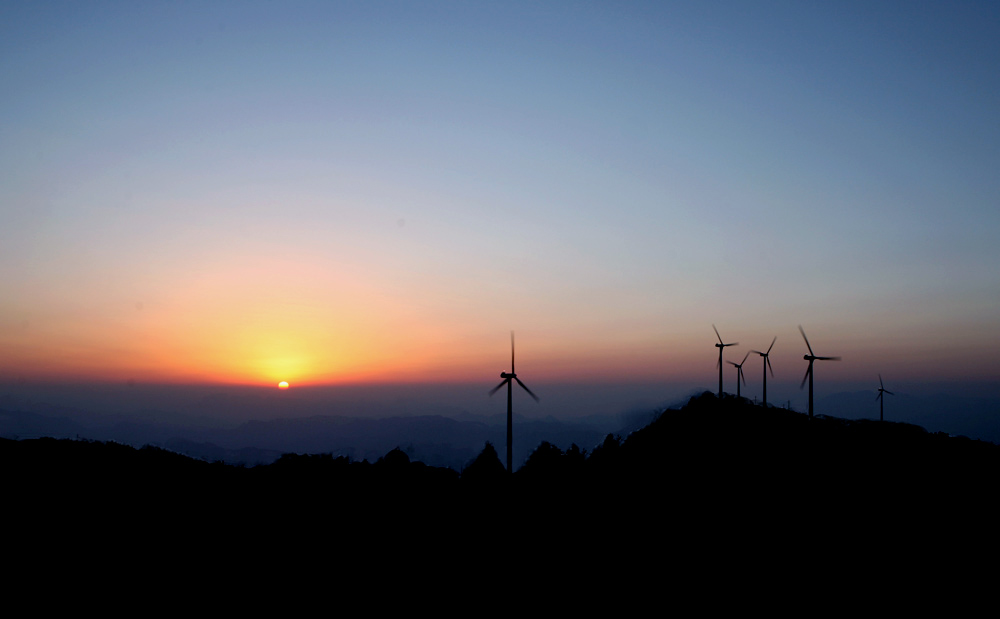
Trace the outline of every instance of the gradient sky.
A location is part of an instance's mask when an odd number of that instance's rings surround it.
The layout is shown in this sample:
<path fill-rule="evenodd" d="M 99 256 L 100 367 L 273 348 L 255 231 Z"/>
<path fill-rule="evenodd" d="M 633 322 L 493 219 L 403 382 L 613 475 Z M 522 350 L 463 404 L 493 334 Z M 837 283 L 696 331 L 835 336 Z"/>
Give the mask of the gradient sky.
<path fill-rule="evenodd" d="M 844 356 L 822 367 L 824 387 L 850 381 L 875 382 L 877 373 L 905 380 L 1000 380 L 1000 3 L 908 2 L 315 2 L 1 2 L 0 10 L 0 379 L 242 383 L 481 382 L 491 388 L 509 362 L 509 330 L 517 330 L 519 372 L 530 385 L 559 381 L 717 381 L 714 324 L 735 347 L 725 352 L 732 361 L 778 337 L 772 360 L 782 379 L 798 383 L 805 369 L 802 323 L 817 354 Z M 748 364 L 748 380 L 759 381 L 759 359 Z"/>

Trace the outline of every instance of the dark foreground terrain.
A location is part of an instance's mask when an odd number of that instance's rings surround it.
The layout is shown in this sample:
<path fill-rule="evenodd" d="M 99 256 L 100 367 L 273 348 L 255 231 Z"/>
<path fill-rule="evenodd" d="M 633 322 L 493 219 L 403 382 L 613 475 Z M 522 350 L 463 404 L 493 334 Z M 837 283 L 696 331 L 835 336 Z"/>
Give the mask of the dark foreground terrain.
<path fill-rule="evenodd" d="M 775 570 L 807 579 L 816 569 L 853 578 L 887 564 L 936 564 L 982 553 L 993 547 L 1000 446 L 931 432 L 906 424 L 818 418 L 705 393 L 627 437 L 608 436 L 601 445 L 564 451 L 543 442 L 515 474 L 508 475 L 491 445 L 461 471 L 425 466 L 396 449 L 373 463 L 321 455 L 286 455 L 271 465 L 250 468 L 198 461 L 156 448 L 139 449 L 111 443 L 46 439 L 0 442 L 0 458 L 5 488 L 5 533 L 8 544 L 34 549 L 34 557 L 74 548 L 88 556 L 113 555 L 146 565 L 152 555 L 227 573 L 309 565 L 367 566 L 380 569 L 469 574 L 472 564 L 548 573 L 549 566 L 609 576 L 640 569 L 644 575 L 683 572 L 761 578 Z"/>

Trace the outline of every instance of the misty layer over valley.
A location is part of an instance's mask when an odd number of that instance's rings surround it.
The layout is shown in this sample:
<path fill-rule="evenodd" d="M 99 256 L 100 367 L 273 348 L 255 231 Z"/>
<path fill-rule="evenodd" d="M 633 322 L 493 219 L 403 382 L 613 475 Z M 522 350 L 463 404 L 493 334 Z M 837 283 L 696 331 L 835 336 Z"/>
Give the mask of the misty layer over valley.
<path fill-rule="evenodd" d="M 489 399 L 481 386 L 381 386 L 375 387 L 294 389 L 287 392 L 250 387 L 118 386 L 39 386 L 19 385 L 0 390 L 0 438 L 24 438 L 50 437 L 113 441 L 138 447 L 152 445 L 204 460 L 250 465 L 271 463 L 284 453 L 325 453 L 373 461 L 398 446 L 412 459 L 460 471 L 482 448 L 485 441 L 504 445 L 506 417 L 502 400 Z M 630 385 L 599 388 L 546 386 L 547 401 L 563 402 L 561 407 L 550 402 L 544 417 L 525 406 L 525 415 L 515 411 L 514 460 L 521 463 L 540 442 L 547 441 L 564 449 L 575 443 L 587 447 L 599 444 L 607 433 L 625 434 L 649 422 L 655 412 L 668 402 L 656 402 L 653 387 L 635 389 L 636 397 L 630 397 Z"/>
<path fill-rule="evenodd" d="M 108 385 L 18 385 L 0 387 L 0 438 L 25 439 L 44 437 L 113 441 L 138 448 L 148 444 L 199 459 L 251 466 L 275 462 L 283 453 L 328 454 L 373 462 L 397 446 L 413 460 L 459 471 L 473 459 L 487 440 L 501 449 L 505 443 L 504 402 L 498 397 L 488 398 L 482 385 L 342 387 L 298 389 L 280 392 L 272 388 L 202 386 Z M 525 397 L 514 406 L 514 462 L 517 469 L 543 440 L 565 450 L 574 444 L 588 450 L 601 443 L 608 433 L 624 436 L 648 423 L 660 410 L 685 401 L 696 390 L 682 385 L 540 385 L 536 389 L 545 398 L 539 406 Z M 1000 400 L 986 397 L 912 393 L 897 390 L 885 405 L 886 420 L 913 423 L 929 430 L 1000 443 Z M 879 409 L 875 389 L 819 396 L 816 405 L 819 413 L 846 419 L 878 419 Z M 771 405 L 785 408 L 788 402 L 771 400 Z M 799 399 L 791 410 L 802 410 Z"/>

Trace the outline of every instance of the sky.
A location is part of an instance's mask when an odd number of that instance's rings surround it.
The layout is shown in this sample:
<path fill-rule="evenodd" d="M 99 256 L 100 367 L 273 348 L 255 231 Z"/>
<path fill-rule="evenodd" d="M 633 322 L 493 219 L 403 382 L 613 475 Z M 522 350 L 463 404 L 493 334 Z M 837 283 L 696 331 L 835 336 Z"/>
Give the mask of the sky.
<path fill-rule="evenodd" d="M 988 2 L 2 2 L 0 16 L 0 382 L 189 383 L 238 385 L 481 384 L 490 389 L 509 368 L 510 331 L 516 331 L 518 375 L 537 393 L 545 383 L 661 383 L 718 385 L 714 324 L 727 342 L 726 361 L 774 344 L 775 378 L 796 389 L 806 367 L 800 324 L 817 354 L 843 357 L 817 366 L 817 390 L 876 384 L 879 373 L 898 386 L 950 381 L 1000 386 L 1000 36 L 1000 5 Z M 747 361 L 748 394 L 759 392 L 760 358 Z M 725 365 L 728 392 L 736 372 Z"/>

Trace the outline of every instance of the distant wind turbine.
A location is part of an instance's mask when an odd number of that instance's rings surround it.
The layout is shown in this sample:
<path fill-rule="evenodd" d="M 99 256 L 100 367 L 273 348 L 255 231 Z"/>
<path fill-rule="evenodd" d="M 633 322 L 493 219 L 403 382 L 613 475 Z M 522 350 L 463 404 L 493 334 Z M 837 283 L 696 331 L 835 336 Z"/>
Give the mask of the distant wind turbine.
<path fill-rule="evenodd" d="M 895 395 L 894 393 L 885 389 L 883 384 L 881 375 L 879 373 L 880 387 L 876 399 L 880 401 L 880 421 L 884 421 L 884 401 L 883 394 Z"/>
<path fill-rule="evenodd" d="M 512 350 L 511 361 L 511 371 L 509 374 L 502 371 L 500 375 L 504 380 L 496 387 L 491 390 L 488 394 L 491 396 L 502 387 L 506 384 L 507 388 L 507 469 L 509 473 L 513 473 L 512 466 L 512 381 L 516 381 L 537 403 L 539 399 L 516 375 L 514 369 L 514 332 L 511 330 L 511 346 Z"/>
<path fill-rule="evenodd" d="M 770 370 L 772 377 L 774 376 L 773 371 L 769 359 L 769 354 L 776 340 L 776 335 L 767 351 L 768 352 L 752 351 L 764 358 L 763 379 L 763 407 L 767 409 L 766 384 L 767 371 Z"/>
<path fill-rule="evenodd" d="M 737 371 L 737 398 L 741 397 L 740 383 L 740 379 L 744 380 L 742 381 L 745 386 L 745 377 L 743 373 L 742 367 L 750 353 L 751 352 L 747 352 L 742 362 L 738 364 L 731 361 L 726 362 L 736 367 Z"/>
<path fill-rule="evenodd" d="M 724 347 L 738 345 L 738 343 L 732 343 L 728 344 L 724 343 L 715 325 L 713 323 L 713 327 L 719 340 L 719 343 L 714 345 L 719 349 L 719 359 L 717 364 L 719 371 L 719 392 L 718 396 L 721 400 L 723 396 L 723 368 L 722 359 Z"/>
<path fill-rule="evenodd" d="M 808 406 L 809 418 L 813 417 L 814 412 L 813 399 L 813 362 L 816 360 L 840 360 L 842 357 L 823 357 L 815 356 L 812 350 L 808 340 L 801 326 L 798 327 L 804 339 L 810 354 L 804 356 L 804 360 L 808 360 L 809 364 L 806 374 L 800 386 L 800 390 L 804 386 L 807 379 L 809 383 L 809 391 Z"/>

